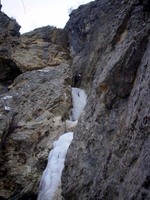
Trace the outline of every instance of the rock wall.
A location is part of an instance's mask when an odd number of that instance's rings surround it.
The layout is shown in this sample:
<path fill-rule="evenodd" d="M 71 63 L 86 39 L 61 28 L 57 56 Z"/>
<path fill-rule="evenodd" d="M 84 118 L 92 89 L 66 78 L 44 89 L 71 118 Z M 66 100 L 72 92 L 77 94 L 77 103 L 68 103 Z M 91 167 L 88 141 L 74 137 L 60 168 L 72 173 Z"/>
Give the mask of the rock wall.
<path fill-rule="evenodd" d="M 0 33 L 2 33 L 0 37 L 0 109 L 0 199 L 8 199 L 13 200 L 22 199 L 37 199 L 38 188 L 42 173 L 46 166 L 49 152 L 52 148 L 53 142 L 58 139 L 58 137 L 66 131 L 66 125 L 65 121 L 69 116 L 69 110 L 71 107 L 71 78 L 72 76 L 70 64 L 71 59 L 68 48 L 68 38 L 67 33 L 63 30 L 54 28 L 49 26 L 37 29 L 29 33 L 20 36 L 19 31 L 20 26 L 16 22 L 15 20 L 11 19 L 0 11 Z"/>
<path fill-rule="evenodd" d="M 20 35 L 19 31 L 20 27 L 14 19 L 10 19 L 8 16 L 1 12 L 0 13 L 0 92 L 6 91 L 7 89 L 8 84 L 12 83 L 12 82 L 21 72 L 21 71 L 13 61 L 12 58 L 12 48 L 18 44 L 18 39 Z"/>
<path fill-rule="evenodd" d="M 66 31 L 64 30 L 49 26 L 45 27 L 36 29 L 32 32 L 21 35 L 19 42 L 19 43 L 14 49 L 13 47 L 12 57 L 15 63 L 20 67 L 22 71 L 27 71 L 35 69 L 39 69 L 50 66 L 56 66 L 62 63 L 69 63 L 70 57 L 71 59 L 68 47 L 68 35 Z"/>
<path fill-rule="evenodd" d="M 19 31 L 20 26 L 12 19 L 0 12 L 0 113 L 0 199 L 19 200 L 37 199 L 38 187 L 41 176 L 46 166 L 48 154 L 52 147 L 53 141 L 66 131 L 68 117 L 71 106 L 71 86 L 84 88 L 87 95 L 87 103 L 75 129 L 74 138 L 68 152 L 62 178 L 62 194 L 64 200 L 110 200 L 150 200 L 150 194 L 150 138 L 149 134 L 150 126 L 150 57 L 150 18 L 148 13 L 143 10 L 143 5 L 138 5 L 136 0 L 96 0 L 73 11 L 64 30 L 59 29 L 49 26 L 38 29 L 20 36 Z"/>
<path fill-rule="evenodd" d="M 82 78 L 79 84 L 89 92 L 87 104 L 85 108 L 84 113 L 81 117 L 74 135 L 74 139 L 68 152 L 62 179 L 63 185 L 63 196 L 65 200 L 111 200 L 109 199 L 118 200 L 146 200 L 150 199 L 150 137 L 149 133 L 150 127 L 150 60 L 149 56 L 150 50 L 150 19 L 145 12 L 144 14 L 142 5 L 136 6 L 136 1 L 128 1 L 122 0 L 118 1 L 98 0 L 73 11 L 66 27 L 70 35 L 70 42 L 72 55 L 74 55 L 73 64 L 73 74 L 81 72 Z"/>
<path fill-rule="evenodd" d="M 65 121 L 68 117 L 71 104 L 71 92 L 69 72 L 69 68 L 67 64 L 62 64 L 59 66 L 43 70 L 38 70 L 24 73 L 16 78 L 8 93 L 0 96 L 1 113 L 0 118 L 1 123 L 0 127 L 1 141 L 1 173 L 0 196 L 11 199 L 21 199 L 24 195 L 29 193 L 33 194 L 37 194 L 38 190 L 38 185 L 43 171 L 46 166 L 48 153 L 52 147 L 53 141 L 57 139 L 59 135 L 65 132 Z"/>

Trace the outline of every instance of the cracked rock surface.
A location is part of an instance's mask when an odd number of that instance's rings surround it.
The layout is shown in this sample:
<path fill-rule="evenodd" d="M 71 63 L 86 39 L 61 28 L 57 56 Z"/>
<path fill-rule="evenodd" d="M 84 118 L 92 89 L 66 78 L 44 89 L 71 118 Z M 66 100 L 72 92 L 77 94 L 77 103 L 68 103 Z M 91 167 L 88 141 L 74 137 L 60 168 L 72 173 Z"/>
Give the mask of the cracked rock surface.
<path fill-rule="evenodd" d="M 0 199 L 7 200 L 32 200 L 37 199 L 38 188 L 41 176 L 47 164 L 47 157 L 54 141 L 63 133 L 73 128 L 74 132 L 74 138 L 69 148 L 62 176 L 62 196 L 58 198 L 66 200 L 150 200 L 150 87 L 150 15 L 143 10 L 143 5 L 137 5 L 138 1 L 134 0 L 96 0 L 88 4 L 81 6 L 70 14 L 70 19 L 63 30 L 49 26 L 40 28 L 20 36 L 19 31 L 20 25 L 0 11 L 0 113 Z M 75 127 L 68 127 L 67 122 L 71 105 L 71 86 L 84 89 L 87 95 L 87 103 Z"/>
<path fill-rule="evenodd" d="M 146 200 L 150 199 L 150 122 L 150 57 L 148 56 L 150 52 L 150 18 L 145 19 L 142 10 L 142 6 L 135 6 L 135 1 L 120 1 L 99 0 L 90 3 L 84 6 L 80 6 L 78 10 L 74 10 L 66 27 L 70 32 L 70 41 L 71 51 L 74 56 L 73 63 L 74 74 L 79 71 L 82 75 L 82 79 L 79 84 L 89 92 L 87 103 L 83 114 L 80 119 L 76 130 L 74 134 L 74 139 L 69 149 L 62 178 L 63 186 L 63 195 L 65 200 L 127 200 Z"/>

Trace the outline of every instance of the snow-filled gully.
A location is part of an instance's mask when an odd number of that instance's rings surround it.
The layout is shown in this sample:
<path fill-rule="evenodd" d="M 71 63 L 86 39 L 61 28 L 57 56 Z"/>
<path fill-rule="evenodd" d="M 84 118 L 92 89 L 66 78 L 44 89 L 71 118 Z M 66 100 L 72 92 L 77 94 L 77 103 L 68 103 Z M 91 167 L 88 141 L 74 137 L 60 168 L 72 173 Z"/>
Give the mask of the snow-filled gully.
<path fill-rule="evenodd" d="M 61 177 L 62 171 L 64 167 L 65 158 L 69 147 L 73 138 L 73 132 L 68 132 L 61 135 L 58 139 L 58 140 L 53 143 L 53 148 L 50 152 L 48 158 L 48 163 L 46 169 L 44 170 L 40 184 L 38 199 L 39 200 L 54 200 L 57 194 L 57 191 L 61 185 Z M 86 101 L 87 97 L 84 91 L 84 90 L 77 88 L 72 88 L 72 97 L 73 107 L 71 111 L 71 113 L 70 120 L 66 120 L 68 124 L 77 124 L 77 122 L 86 104 Z"/>

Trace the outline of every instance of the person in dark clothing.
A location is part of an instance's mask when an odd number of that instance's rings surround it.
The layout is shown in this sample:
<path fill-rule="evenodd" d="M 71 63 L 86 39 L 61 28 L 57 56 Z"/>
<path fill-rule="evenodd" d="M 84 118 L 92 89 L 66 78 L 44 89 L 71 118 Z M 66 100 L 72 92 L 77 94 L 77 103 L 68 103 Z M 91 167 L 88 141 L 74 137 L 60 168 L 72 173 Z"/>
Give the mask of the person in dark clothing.
<path fill-rule="evenodd" d="M 79 85 L 81 77 L 81 74 L 80 73 L 76 73 L 74 77 L 74 87 L 77 87 Z"/>

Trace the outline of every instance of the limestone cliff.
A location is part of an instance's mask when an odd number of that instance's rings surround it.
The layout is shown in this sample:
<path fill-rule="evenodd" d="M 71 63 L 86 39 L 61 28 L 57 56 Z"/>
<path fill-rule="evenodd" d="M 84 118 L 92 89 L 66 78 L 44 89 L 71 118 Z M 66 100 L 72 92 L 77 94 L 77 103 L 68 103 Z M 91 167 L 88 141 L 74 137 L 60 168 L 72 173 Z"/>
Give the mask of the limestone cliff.
<path fill-rule="evenodd" d="M 36 30 L 20 36 L 19 31 L 19 25 L 13 20 L 4 14 L 0 12 L 0 23 L 2 23 L 0 29 L 1 34 L 0 55 L 0 141 L 0 199 L 36 199 L 40 180 L 43 171 L 46 166 L 48 154 L 52 147 L 53 142 L 66 130 L 66 125 L 65 121 L 69 116 L 69 110 L 71 106 L 71 78 L 70 57 L 68 47 L 68 38 L 67 33 L 63 30 L 48 26 Z"/>
<path fill-rule="evenodd" d="M 19 25 L 0 11 L 0 121 L 0 199 L 21 200 L 37 199 L 38 187 L 41 176 L 47 162 L 47 156 L 52 147 L 53 141 L 66 131 L 66 123 L 71 105 L 71 86 L 77 86 L 85 89 L 88 96 L 85 108 L 75 129 L 73 141 L 68 152 L 62 177 L 62 200 L 150 200 L 150 100 L 150 16 L 136 0 L 96 0 L 73 11 L 64 30 L 59 29 L 49 26 L 38 29 L 20 36 L 19 31 Z"/>
<path fill-rule="evenodd" d="M 149 133 L 150 129 L 150 59 L 150 19 L 147 13 L 143 13 L 143 9 L 142 5 L 136 6 L 137 1 L 128 1 L 122 0 L 118 1 L 98 0 L 73 11 L 66 27 L 70 35 L 70 48 L 74 56 L 73 63 L 74 74 L 77 72 L 82 74 L 82 78 L 80 85 L 86 89 L 89 93 L 88 100 L 85 110 L 79 121 L 74 138 L 67 156 L 65 169 L 62 176 L 63 186 L 63 195 L 65 200 L 111 200 L 109 199 L 118 200 L 146 200 L 150 199 L 150 137 Z"/>

